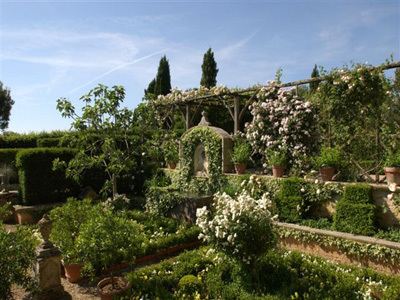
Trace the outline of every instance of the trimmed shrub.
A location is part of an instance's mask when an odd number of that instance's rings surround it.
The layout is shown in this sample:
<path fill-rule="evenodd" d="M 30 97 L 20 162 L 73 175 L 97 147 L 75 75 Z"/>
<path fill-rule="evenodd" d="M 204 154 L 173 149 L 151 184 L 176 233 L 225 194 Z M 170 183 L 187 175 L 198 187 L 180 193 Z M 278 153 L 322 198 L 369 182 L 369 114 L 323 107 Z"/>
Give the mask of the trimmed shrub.
<path fill-rule="evenodd" d="M 281 181 L 280 194 L 285 197 L 294 196 L 302 196 L 301 188 L 305 185 L 305 180 L 295 177 L 290 177 L 292 178 L 285 179 Z"/>
<path fill-rule="evenodd" d="M 74 157 L 76 151 L 72 149 L 62 148 L 37 148 L 35 149 L 25 149 L 18 152 L 16 159 L 16 163 L 18 170 L 22 195 L 22 200 L 25 205 L 31 205 L 49 203 L 53 202 L 64 201 L 70 196 L 76 195 L 78 191 L 78 185 L 70 179 L 66 179 L 64 171 L 53 171 L 53 162 L 57 157 L 61 160 L 68 161 Z"/>
<path fill-rule="evenodd" d="M 344 195 L 343 197 L 347 202 L 355 204 L 372 204 L 374 203 L 372 195 L 372 190 L 373 192 L 372 186 L 365 184 L 349 184 L 351 185 L 346 185 L 344 188 Z"/>
<path fill-rule="evenodd" d="M 375 231 L 374 221 L 375 219 L 375 205 L 369 204 L 354 204 L 343 199 L 339 201 L 336 207 L 336 212 L 334 216 L 334 222 L 333 226 L 335 230 L 354 234 L 367 235 L 373 235 Z"/>
<path fill-rule="evenodd" d="M 49 148 L 58 147 L 60 146 L 61 138 L 39 138 L 38 140 L 37 138 L 36 144 L 38 148 L 44 148 L 48 147 Z"/>
<path fill-rule="evenodd" d="M 302 214 L 304 210 L 305 206 L 304 195 L 301 191 L 301 188 L 306 184 L 304 180 L 296 177 L 281 180 L 280 190 L 276 196 L 276 204 L 278 211 L 280 221 L 289 222 L 299 222 L 302 218 Z"/>
<path fill-rule="evenodd" d="M 298 222 L 302 220 L 302 212 L 303 202 L 301 197 L 299 196 L 282 196 L 280 193 L 276 198 L 276 204 L 278 209 L 279 215 L 279 220 L 285 222 Z"/>

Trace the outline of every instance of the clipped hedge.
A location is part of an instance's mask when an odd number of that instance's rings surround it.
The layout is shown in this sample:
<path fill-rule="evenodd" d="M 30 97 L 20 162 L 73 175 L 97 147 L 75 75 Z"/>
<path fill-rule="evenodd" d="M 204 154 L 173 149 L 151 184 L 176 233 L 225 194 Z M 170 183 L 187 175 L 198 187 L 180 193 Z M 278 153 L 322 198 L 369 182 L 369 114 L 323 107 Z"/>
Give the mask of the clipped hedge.
<path fill-rule="evenodd" d="M 22 200 L 25 205 L 33 205 L 64 201 L 70 196 L 76 195 L 78 191 L 78 185 L 71 179 L 66 179 L 64 171 L 53 171 L 53 160 L 60 157 L 60 160 L 68 161 L 74 157 L 76 150 L 64 148 L 37 148 L 35 149 L 25 149 L 18 152 L 16 159 L 20 183 L 20 187 L 22 194 Z"/>
<path fill-rule="evenodd" d="M 279 196 L 276 199 L 276 204 L 278 209 L 279 215 L 279 220 L 285 222 L 298 222 L 302 220 L 301 209 L 303 201 L 302 202 L 302 197 L 298 196 L 291 196 L 285 197 L 281 195 L 277 195 Z"/>
<path fill-rule="evenodd" d="M 276 204 L 278 211 L 279 216 L 279 220 L 285 222 L 298 222 L 302 220 L 302 214 L 305 204 L 303 199 L 304 197 L 302 194 L 301 189 L 305 184 L 304 180 L 299 178 L 293 177 L 281 181 L 280 190 L 276 196 Z"/>
<path fill-rule="evenodd" d="M 22 135 L 14 134 L 12 135 L 0 135 L 0 148 L 34 148 L 36 147 L 36 143 L 37 137 L 33 135 Z"/>
<path fill-rule="evenodd" d="M 38 140 L 37 138 L 36 144 L 38 148 L 48 148 L 59 147 L 61 142 L 61 138 L 39 138 Z"/>
<path fill-rule="evenodd" d="M 338 231 L 352 233 L 352 234 L 369 235 L 373 235 L 375 232 L 375 212 L 376 208 L 375 205 L 369 204 L 354 204 L 347 201 L 339 201 L 336 207 L 336 212 L 334 216 L 334 229 Z"/>
<path fill-rule="evenodd" d="M 344 187 L 344 193 L 343 198 L 350 203 L 357 204 L 373 204 L 374 202 L 372 194 L 373 189 L 372 186 L 365 184 L 349 184 Z"/>
<path fill-rule="evenodd" d="M 373 190 L 371 186 L 364 184 L 351 184 L 345 186 L 343 198 L 339 201 L 336 207 L 336 212 L 334 216 L 334 222 L 333 226 L 335 230 L 356 234 L 367 235 L 373 235 L 375 232 L 375 219 L 376 207 L 373 203 L 372 190 Z"/>
<path fill-rule="evenodd" d="M 301 188 L 306 184 L 305 180 L 297 177 L 292 177 L 282 180 L 281 183 L 280 190 L 280 194 L 285 197 L 296 196 L 302 196 Z"/>

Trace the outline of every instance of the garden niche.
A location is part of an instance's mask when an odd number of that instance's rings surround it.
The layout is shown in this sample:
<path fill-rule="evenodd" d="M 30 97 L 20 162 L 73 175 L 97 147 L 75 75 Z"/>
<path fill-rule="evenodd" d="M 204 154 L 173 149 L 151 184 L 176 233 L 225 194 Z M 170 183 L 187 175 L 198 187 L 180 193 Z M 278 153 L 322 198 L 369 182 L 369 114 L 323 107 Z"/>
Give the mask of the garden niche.
<path fill-rule="evenodd" d="M 233 146 L 233 142 L 231 136 L 221 128 L 210 126 L 211 124 L 207 118 L 207 113 L 203 111 L 200 123 L 196 126 L 191 128 L 183 134 L 180 146 L 181 168 L 183 173 L 187 179 L 193 176 L 207 177 L 211 178 L 214 175 L 233 172 L 232 171 L 233 166 L 231 158 L 231 154 Z"/>

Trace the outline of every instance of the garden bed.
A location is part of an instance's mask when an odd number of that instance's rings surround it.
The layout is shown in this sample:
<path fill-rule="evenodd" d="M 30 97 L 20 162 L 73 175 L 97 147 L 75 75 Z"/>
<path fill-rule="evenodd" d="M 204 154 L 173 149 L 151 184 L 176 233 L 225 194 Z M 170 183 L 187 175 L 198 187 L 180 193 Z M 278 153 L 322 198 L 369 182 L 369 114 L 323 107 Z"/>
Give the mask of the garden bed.
<path fill-rule="evenodd" d="M 164 261 L 159 264 L 135 270 L 126 276 L 131 283 L 131 290 L 123 297 L 133 299 L 198 299 L 231 299 L 242 300 L 246 299 L 267 300 L 300 299 L 370 299 L 365 297 L 369 295 L 374 299 L 397 299 L 400 289 L 400 278 L 378 273 L 370 269 L 351 267 L 329 261 L 309 255 L 302 254 L 296 251 L 270 251 L 261 256 L 257 264 L 259 271 L 258 284 L 252 281 L 249 268 L 239 262 L 227 258 L 218 253 L 211 253 L 210 248 L 199 248 L 201 249 L 184 253 L 174 258 Z"/>

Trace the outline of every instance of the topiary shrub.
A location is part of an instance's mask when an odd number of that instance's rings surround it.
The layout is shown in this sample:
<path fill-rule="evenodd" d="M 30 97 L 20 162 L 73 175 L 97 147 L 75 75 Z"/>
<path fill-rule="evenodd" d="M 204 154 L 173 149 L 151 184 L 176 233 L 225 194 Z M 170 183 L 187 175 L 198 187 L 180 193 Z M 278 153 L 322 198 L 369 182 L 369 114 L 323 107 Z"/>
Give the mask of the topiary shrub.
<path fill-rule="evenodd" d="M 306 183 L 303 179 L 293 177 L 281 181 L 280 190 L 276 195 L 276 205 L 278 209 L 279 219 L 280 221 L 289 222 L 297 222 L 302 219 L 302 215 L 305 210 L 306 206 L 304 195 L 301 190 Z"/>
<path fill-rule="evenodd" d="M 280 193 L 281 195 L 286 197 L 293 196 L 302 196 L 301 188 L 305 185 L 305 180 L 302 179 L 297 177 L 290 177 L 292 178 L 288 178 L 281 181 Z"/>
<path fill-rule="evenodd" d="M 376 208 L 375 205 L 369 204 L 354 204 L 342 199 L 343 200 L 339 201 L 336 207 L 336 212 L 334 216 L 334 222 L 333 226 L 335 230 L 354 234 L 367 235 L 373 235 L 375 231 L 375 212 Z"/>
<path fill-rule="evenodd" d="M 349 185 L 346 185 L 344 189 L 344 197 L 337 203 L 333 227 L 336 230 L 355 234 L 368 235 L 374 234 L 375 230 L 375 218 L 376 206 L 372 203 L 374 203 L 372 195 L 372 188 L 370 185 L 362 184 L 353 184 Z"/>
<path fill-rule="evenodd" d="M 299 222 L 302 218 L 302 212 L 303 202 L 302 197 L 298 196 L 293 196 L 285 197 L 281 195 L 278 195 L 276 199 L 276 205 L 278 209 L 279 215 L 279 219 L 280 221 L 289 222 Z"/>
<path fill-rule="evenodd" d="M 372 186 L 365 184 L 353 184 L 349 185 L 344 186 L 344 195 L 343 197 L 347 202 L 355 204 L 373 204 L 374 202 L 372 195 L 372 190 L 373 192 Z"/>
<path fill-rule="evenodd" d="M 192 275 L 185 275 L 180 279 L 178 284 L 179 292 L 187 295 L 189 294 L 190 295 L 196 292 L 196 291 L 200 291 L 202 284 L 201 282 L 196 276 Z"/>
<path fill-rule="evenodd" d="M 35 149 L 26 149 L 19 151 L 16 157 L 16 163 L 18 170 L 22 195 L 22 200 L 25 205 L 31 205 L 55 202 L 64 201 L 70 196 L 75 196 L 78 192 L 78 185 L 71 179 L 66 179 L 64 171 L 57 171 L 53 170 L 53 162 L 57 157 L 61 160 L 68 161 L 73 158 L 76 152 L 75 150 L 63 148 L 37 148 Z"/>

